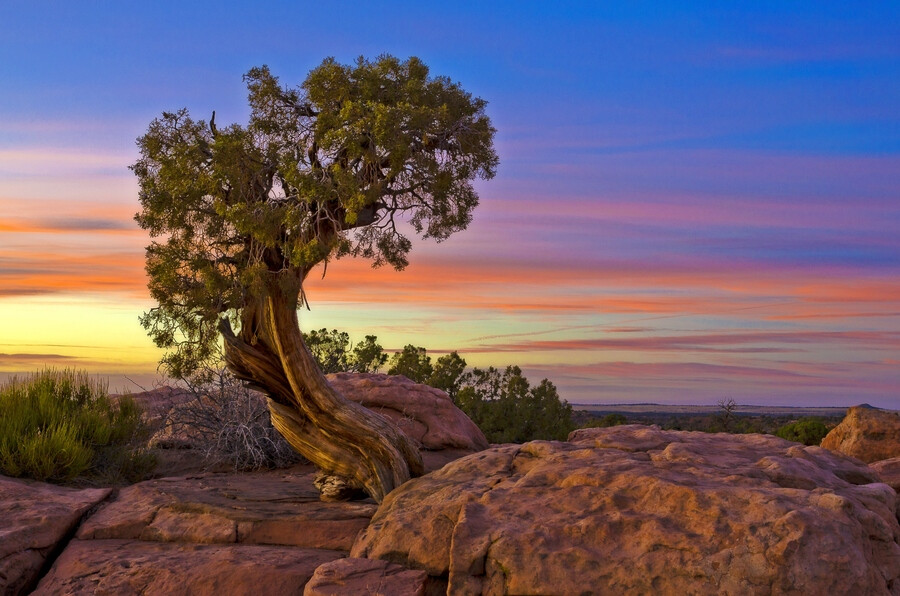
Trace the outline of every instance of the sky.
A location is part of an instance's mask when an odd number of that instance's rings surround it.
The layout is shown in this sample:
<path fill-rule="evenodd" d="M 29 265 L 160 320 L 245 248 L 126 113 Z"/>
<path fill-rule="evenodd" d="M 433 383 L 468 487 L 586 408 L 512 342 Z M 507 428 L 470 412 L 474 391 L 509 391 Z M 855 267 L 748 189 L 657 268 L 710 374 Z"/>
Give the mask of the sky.
<path fill-rule="evenodd" d="M 365 2 L 60 2 L 0 1 L 0 374 L 24 373 L 48 366 L 79 368 L 110 377 L 111 388 L 138 390 L 158 381 L 159 352 L 137 321 L 151 306 L 143 266 L 148 236 L 136 226 L 137 184 L 128 168 L 138 157 L 135 141 L 161 112 L 186 107 L 198 119 L 245 123 L 248 113 L 242 73 L 264 63 L 286 84 L 297 85 L 327 56 L 347 64 L 360 56 L 415 56 L 487 102 L 501 162 L 495 179 L 477 183 L 481 201 L 470 227 L 442 243 L 416 241 L 407 270 L 373 269 L 363 261 L 340 260 L 305 288 L 312 308 L 299 314 L 302 329 L 341 328 L 357 339 L 373 333 L 387 349 L 423 345 L 434 357 L 455 349 L 474 367 L 520 365 L 532 383 L 548 377 L 571 403 L 714 403 L 730 397 L 740 404 L 844 406 L 863 403 L 900 410 L 900 4 L 893 2 Z"/>

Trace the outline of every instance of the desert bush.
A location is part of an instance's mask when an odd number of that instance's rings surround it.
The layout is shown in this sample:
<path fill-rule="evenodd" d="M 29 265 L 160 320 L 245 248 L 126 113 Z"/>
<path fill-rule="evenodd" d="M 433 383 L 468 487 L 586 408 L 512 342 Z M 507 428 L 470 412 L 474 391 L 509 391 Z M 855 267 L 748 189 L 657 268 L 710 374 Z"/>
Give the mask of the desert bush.
<path fill-rule="evenodd" d="M 595 417 L 582 424 L 579 425 L 580 428 L 605 428 L 615 426 L 629 424 L 627 419 L 622 413 L 610 413 L 600 417 Z"/>
<path fill-rule="evenodd" d="M 391 357 L 388 374 L 402 374 L 415 381 L 446 391 L 456 404 L 482 431 L 490 442 L 500 443 L 513 442 L 524 442 L 537 439 L 553 439 L 564 440 L 574 427 L 571 406 L 560 398 L 555 386 L 546 378 L 533 388 L 517 366 L 509 366 L 504 372 L 492 367 L 485 370 L 476 368 L 466 373 L 466 361 L 455 351 L 440 357 L 433 363 L 425 348 L 408 345 Z"/>
<path fill-rule="evenodd" d="M 466 373 L 466 361 L 455 351 L 440 357 L 433 363 L 425 348 L 408 345 L 401 351 L 394 354 L 391 358 L 388 374 L 394 375 L 401 374 L 416 382 L 428 385 L 443 390 L 456 402 L 457 395 L 462 386 L 470 379 L 471 375 Z"/>
<path fill-rule="evenodd" d="M 194 398 L 177 406 L 169 413 L 161 442 L 168 437 L 176 443 L 182 441 L 201 451 L 208 466 L 226 464 L 237 470 L 249 470 L 280 467 L 301 461 L 301 457 L 272 426 L 266 399 L 263 395 L 248 388 L 225 369 L 205 369 L 183 382 Z"/>
<path fill-rule="evenodd" d="M 519 443 L 537 439 L 564 440 L 573 429 L 571 405 L 560 399 L 555 386 L 545 378 L 536 386 L 532 387 L 517 366 L 508 366 L 504 372 L 492 367 L 485 370 L 477 368 L 467 375 L 457 396 L 457 404 L 479 427 L 491 443 Z"/>
<path fill-rule="evenodd" d="M 390 358 L 388 374 L 393 375 L 403 375 L 416 382 L 427 384 L 428 380 L 433 373 L 434 369 L 431 361 L 431 357 L 427 355 L 426 349 L 422 347 L 417 347 L 410 344 L 404 347 L 402 351 L 394 353 Z"/>
<path fill-rule="evenodd" d="M 0 388 L 0 472 L 9 476 L 56 482 L 70 482 L 79 477 L 105 483 L 131 482 L 142 479 L 155 465 L 154 458 L 139 445 L 146 436 L 139 407 L 126 395 L 114 401 L 109 397 L 106 385 L 84 373 L 70 370 L 45 370 L 22 379 L 14 378 Z"/>
<path fill-rule="evenodd" d="M 521 369 L 512 365 L 502 372 L 492 367 L 485 370 L 466 371 L 466 361 L 455 351 L 440 357 L 433 361 L 424 347 L 408 345 L 388 359 L 375 336 L 367 336 L 364 342 L 351 347 L 349 334 L 339 331 L 322 329 L 303 336 L 324 372 L 373 372 L 387 361 L 390 375 L 403 375 L 414 381 L 446 391 L 457 406 L 472 419 L 491 442 L 522 442 L 537 439 L 565 439 L 573 427 L 571 406 L 560 398 L 554 385 L 547 378 L 533 388 L 522 375 Z"/>
<path fill-rule="evenodd" d="M 782 426 L 775 431 L 776 436 L 792 441 L 802 443 L 809 446 L 815 445 L 819 445 L 829 430 L 821 419 L 814 417 L 808 417 Z"/>
<path fill-rule="evenodd" d="M 343 372 L 367 373 L 375 372 L 387 362 L 388 357 L 384 352 L 382 346 L 377 343 L 377 336 L 367 335 L 363 341 L 356 344 L 351 344 L 349 334 L 336 329 L 328 330 L 324 328 L 303 334 L 304 341 L 317 361 L 324 374 Z"/>

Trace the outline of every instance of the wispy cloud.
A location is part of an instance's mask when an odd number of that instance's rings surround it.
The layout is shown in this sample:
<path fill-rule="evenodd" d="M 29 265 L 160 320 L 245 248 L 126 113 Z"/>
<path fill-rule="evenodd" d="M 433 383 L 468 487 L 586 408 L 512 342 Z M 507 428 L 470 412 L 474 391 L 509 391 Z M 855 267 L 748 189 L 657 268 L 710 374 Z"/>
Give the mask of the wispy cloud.
<path fill-rule="evenodd" d="M 0 353 L 0 371 L 23 371 L 39 369 L 45 367 L 84 367 L 92 363 L 89 359 L 65 355 L 49 353 Z"/>
<path fill-rule="evenodd" d="M 5 232 L 25 234 L 40 233 L 121 233 L 125 232 L 133 234 L 141 232 L 135 222 L 126 220 L 109 218 L 94 218 L 74 217 L 72 218 L 38 218 L 34 219 L 10 218 L 0 218 L 0 234 Z"/>
<path fill-rule="evenodd" d="M 84 256 L 43 253 L 16 254 L 12 259 L 8 253 L 0 252 L 0 297 L 48 294 L 63 292 L 121 292 L 140 297 L 146 295 L 146 281 L 142 274 L 143 260 L 139 255 L 132 253 L 93 254 Z"/>
<path fill-rule="evenodd" d="M 608 350 L 623 351 L 647 351 L 654 352 L 667 351 L 735 353 L 782 353 L 803 350 L 797 346 L 828 344 L 855 345 L 859 349 L 900 348 L 900 332 L 863 332 L 790 331 L 786 332 L 724 333 L 671 336 L 653 336 L 633 338 L 601 338 L 550 340 L 529 340 L 512 343 L 486 343 L 470 351 L 499 352 L 590 351 Z"/>
<path fill-rule="evenodd" d="M 123 176 L 130 176 L 127 167 L 134 160 L 134 156 L 112 153 L 103 153 L 89 152 L 70 149 L 18 147 L 14 149 L 0 149 L 0 176 L 32 176 L 56 178 L 81 173 L 111 173 Z"/>

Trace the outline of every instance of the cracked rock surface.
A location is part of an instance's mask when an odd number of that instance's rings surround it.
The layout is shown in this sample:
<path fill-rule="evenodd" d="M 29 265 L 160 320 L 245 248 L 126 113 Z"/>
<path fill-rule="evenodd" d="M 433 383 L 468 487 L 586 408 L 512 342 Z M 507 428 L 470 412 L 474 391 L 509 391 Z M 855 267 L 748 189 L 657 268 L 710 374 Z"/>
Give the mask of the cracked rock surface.
<path fill-rule="evenodd" d="M 79 490 L 30 481 L 19 480 L 0 476 L 0 594 L 15 594 L 25 592 L 34 586 L 47 559 L 69 539 L 70 535 L 86 512 L 109 496 L 111 489 L 89 489 Z"/>
<path fill-rule="evenodd" d="M 312 484 L 313 473 L 311 466 L 300 466 L 293 470 L 242 474 L 208 474 L 150 480 L 122 489 L 115 500 L 103 507 L 79 528 L 78 539 L 136 539 L 148 541 L 171 542 L 264 544 L 348 551 L 357 533 L 367 525 L 376 508 L 373 501 L 326 503 L 320 501 L 318 491 Z"/>
<path fill-rule="evenodd" d="M 398 565 L 382 560 L 346 558 L 326 563 L 318 567 L 304 590 L 304 596 L 348 596 L 371 595 L 394 596 L 424 596 L 427 576 L 422 570 L 410 570 Z"/>
<path fill-rule="evenodd" d="M 446 582 L 450 594 L 526 594 L 637 593 L 746 594 L 819 593 L 900 594 L 900 528 L 895 512 L 897 494 L 867 466 L 829 451 L 763 435 L 728 435 L 658 430 L 654 427 L 623 426 L 575 431 L 567 443 L 537 441 L 521 445 L 502 445 L 466 457 L 424 477 L 409 482 L 390 494 L 352 548 L 351 556 L 382 559 L 420 570 Z"/>
<path fill-rule="evenodd" d="M 318 566 L 343 555 L 339 553 L 321 550 L 254 545 L 227 545 L 112 540 L 74 540 L 65 550 L 53 568 L 38 586 L 35 595 L 88 594 L 126 595 L 155 594 L 170 596 L 190 596 L 198 594 L 248 596 L 301 594 L 304 586 Z"/>
<path fill-rule="evenodd" d="M 244 474 L 207 474 L 151 480 L 124 488 L 81 523 L 74 537 L 38 585 L 37 594 L 196 594 L 299 595 L 319 565 L 345 557 L 357 533 L 367 525 L 376 508 L 374 501 L 347 503 L 322 503 L 313 484 L 314 469 L 308 464 L 288 469 Z"/>

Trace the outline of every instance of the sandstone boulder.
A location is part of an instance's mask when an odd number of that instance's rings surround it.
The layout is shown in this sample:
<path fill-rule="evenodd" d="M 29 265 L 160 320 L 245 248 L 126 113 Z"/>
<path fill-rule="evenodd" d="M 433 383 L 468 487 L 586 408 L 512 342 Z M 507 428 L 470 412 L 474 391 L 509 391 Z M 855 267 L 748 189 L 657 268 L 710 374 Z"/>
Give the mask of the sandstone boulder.
<path fill-rule="evenodd" d="M 865 465 L 817 447 L 806 447 L 770 436 L 691 433 L 630 426 L 577 432 L 568 443 L 537 441 L 520 445 L 502 445 L 462 458 L 429 475 L 406 483 L 388 496 L 351 551 L 353 557 L 378 558 L 421 570 L 448 583 L 450 593 L 471 594 L 687 593 L 694 594 L 853 593 L 900 594 L 900 526 L 895 515 L 896 494 Z"/>
<path fill-rule="evenodd" d="M 53 556 L 68 540 L 85 512 L 104 500 L 110 493 L 110 489 L 91 489 L 79 490 L 30 481 L 18 480 L 0 476 L 0 594 L 17 594 L 26 592 L 33 587 L 48 556 Z"/>
<path fill-rule="evenodd" d="M 37 587 L 35 595 L 84 594 L 125 595 L 156 594 L 170 596 L 219 595 L 274 596 L 299 595 L 317 567 L 345 555 L 335 551 L 253 545 L 231 545 L 151 542 L 115 540 L 74 540 Z"/>
<path fill-rule="evenodd" d="M 870 466 L 878 474 L 882 481 L 891 486 L 896 491 L 900 494 L 900 457 L 896 457 L 891 459 L 883 460 L 871 463 Z"/>
<path fill-rule="evenodd" d="M 476 451 L 488 448 L 488 442 L 479 428 L 460 410 L 455 406 L 446 392 L 421 384 L 416 383 L 401 375 L 339 373 L 327 375 L 328 380 L 335 389 L 346 397 L 386 417 L 423 448 L 429 450 L 458 449 Z"/>
<path fill-rule="evenodd" d="M 376 508 L 372 500 L 347 503 L 323 503 L 313 483 L 314 469 L 306 465 L 284 470 L 242 474 L 202 474 L 196 476 L 154 479 L 121 489 L 117 497 L 84 522 L 76 535 L 81 539 L 120 539 L 173 542 L 262 544 L 348 551 L 357 535 L 368 523 Z"/>
<path fill-rule="evenodd" d="M 822 441 L 821 446 L 828 449 L 854 457 L 868 463 L 883 460 L 900 457 L 900 414 L 865 406 L 850 407 L 843 421 L 830 431 Z"/>
<path fill-rule="evenodd" d="M 356 596 L 360 595 L 383 596 L 424 596 L 427 575 L 424 571 L 407 569 L 399 565 L 380 560 L 348 558 L 335 560 L 324 564 L 317 568 L 304 590 L 304 596 Z"/>

